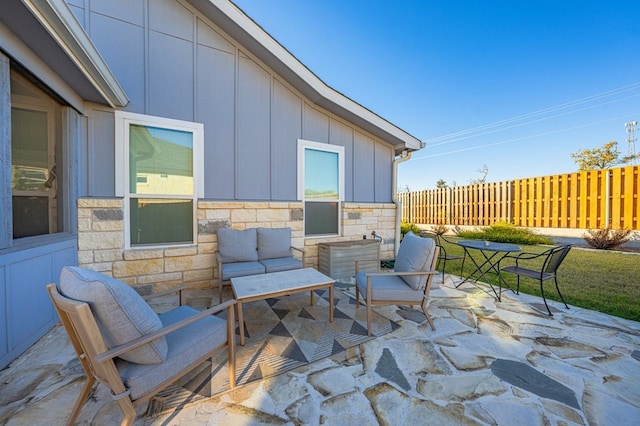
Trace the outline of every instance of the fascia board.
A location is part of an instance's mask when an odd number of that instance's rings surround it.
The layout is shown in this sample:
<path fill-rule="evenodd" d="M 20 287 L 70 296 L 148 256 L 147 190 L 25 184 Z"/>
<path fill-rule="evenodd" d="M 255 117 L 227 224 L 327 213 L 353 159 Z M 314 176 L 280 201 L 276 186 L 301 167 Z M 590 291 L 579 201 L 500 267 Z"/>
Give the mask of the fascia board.
<path fill-rule="evenodd" d="M 21 0 L 24 5 L 35 17 L 69 57 L 83 74 L 100 93 L 108 104 L 113 108 L 126 106 L 129 100 L 126 94 L 82 27 L 77 20 L 64 0 Z"/>

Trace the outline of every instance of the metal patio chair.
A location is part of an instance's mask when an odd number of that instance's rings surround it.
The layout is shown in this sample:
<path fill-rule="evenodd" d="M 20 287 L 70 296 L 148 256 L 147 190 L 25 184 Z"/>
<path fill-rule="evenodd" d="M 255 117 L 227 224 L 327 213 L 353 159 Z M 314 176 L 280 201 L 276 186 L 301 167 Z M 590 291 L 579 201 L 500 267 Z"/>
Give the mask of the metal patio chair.
<path fill-rule="evenodd" d="M 502 272 L 512 273 L 517 275 L 517 285 L 516 294 L 519 294 L 520 280 L 521 276 L 533 279 L 539 280 L 542 298 L 550 316 L 553 316 L 545 298 L 544 291 L 543 282 L 549 279 L 553 279 L 558 293 L 567 310 L 569 308 L 564 299 L 558 285 L 556 272 L 571 248 L 571 244 L 567 244 L 551 248 L 541 253 L 529 253 L 523 252 L 515 256 L 506 256 L 502 261 L 506 259 L 515 259 L 516 265 L 508 266 L 498 269 Z M 519 262 L 522 260 L 532 260 L 535 259 L 543 259 L 542 265 L 539 269 L 527 268 L 520 266 Z"/>
<path fill-rule="evenodd" d="M 462 260 L 460 271 L 461 278 L 463 274 L 464 262 L 467 256 L 463 255 L 458 255 L 452 254 L 446 250 L 445 243 L 448 245 L 455 245 L 455 242 L 445 237 L 434 232 L 426 231 L 421 231 L 420 236 L 434 239 L 439 249 L 438 261 L 436 267 L 437 270 L 442 260 L 442 283 L 444 283 L 445 277 L 446 266 L 446 262 L 449 261 Z"/>

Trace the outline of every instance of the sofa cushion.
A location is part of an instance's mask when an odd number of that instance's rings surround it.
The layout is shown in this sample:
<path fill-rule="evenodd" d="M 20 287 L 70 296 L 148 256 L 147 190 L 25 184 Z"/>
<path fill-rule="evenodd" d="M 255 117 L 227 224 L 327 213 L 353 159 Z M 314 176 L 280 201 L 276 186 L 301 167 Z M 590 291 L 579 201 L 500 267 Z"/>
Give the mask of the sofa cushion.
<path fill-rule="evenodd" d="M 265 266 L 258 262 L 235 262 L 231 263 L 222 263 L 222 278 L 225 282 L 232 278 L 251 275 L 264 274 L 265 272 Z"/>
<path fill-rule="evenodd" d="M 427 271 L 431 266 L 435 252 L 435 241 L 430 238 L 421 238 L 409 231 L 404 237 L 400 245 L 395 261 L 394 270 L 398 272 L 412 272 Z M 404 281 L 415 290 L 422 288 L 426 284 L 427 276 L 402 276 Z"/>
<path fill-rule="evenodd" d="M 257 228 L 258 260 L 292 257 L 291 244 L 291 228 L 286 228 L 278 228 L 274 229 L 266 228 Z"/>
<path fill-rule="evenodd" d="M 258 260 L 257 241 L 257 233 L 255 228 L 243 230 L 235 230 L 227 228 L 221 228 L 217 230 L 218 242 L 218 250 L 223 262 L 250 262 Z"/>
<path fill-rule="evenodd" d="M 303 267 L 302 261 L 299 260 L 294 257 L 282 257 L 284 258 L 262 259 L 261 258 L 260 263 L 264 266 L 267 273 L 298 269 Z"/>
<path fill-rule="evenodd" d="M 178 375 L 188 366 L 208 355 L 214 350 L 227 342 L 227 324 L 226 320 L 211 315 L 165 336 L 169 347 L 165 362 L 160 365 L 143 365 L 133 364 L 118 359 L 116 365 L 125 384 L 130 391 L 133 400 L 143 396 L 169 378 Z M 182 306 L 159 315 L 163 325 L 167 326 L 199 313 L 200 312 L 188 306 Z"/>
<path fill-rule="evenodd" d="M 62 294 L 70 298 L 88 303 L 107 344 L 111 348 L 128 342 L 158 330 L 162 328 L 162 323 L 158 316 L 137 292 L 128 285 L 118 280 L 94 271 L 77 267 L 64 267 L 61 272 L 60 281 L 60 290 Z M 120 355 L 121 359 L 140 364 L 154 364 L 163 362 L 167 354 L 167 341 L 162 337 L 124 354 Z"/>

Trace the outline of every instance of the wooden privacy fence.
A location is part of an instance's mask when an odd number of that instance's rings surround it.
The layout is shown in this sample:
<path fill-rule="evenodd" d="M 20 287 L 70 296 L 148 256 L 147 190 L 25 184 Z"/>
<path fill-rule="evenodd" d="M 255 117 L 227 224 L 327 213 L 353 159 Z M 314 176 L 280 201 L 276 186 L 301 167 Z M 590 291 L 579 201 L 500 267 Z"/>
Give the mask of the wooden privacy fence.
<path fill-rule="evenodd" d="M 507 181 L 402 193 L 397 195 L 402 204 L 402 221 L 418 224 L 430 224 L 488 226 L 501 221 L 506 221 L 517 226 L 555 228 L 599 229 L 609 226 L 613 229 L 625 229 L 640 230 L 640 165 L 612 169 L 577 172 L 568 174 L 529 178 Z"/>

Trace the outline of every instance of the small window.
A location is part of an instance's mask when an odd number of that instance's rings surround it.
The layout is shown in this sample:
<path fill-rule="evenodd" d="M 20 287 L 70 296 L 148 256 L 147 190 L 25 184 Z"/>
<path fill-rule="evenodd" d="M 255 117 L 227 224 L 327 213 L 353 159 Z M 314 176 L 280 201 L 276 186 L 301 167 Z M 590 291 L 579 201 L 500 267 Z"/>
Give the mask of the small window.
<path fill-rule="evenodd" d="M 202 196 L 203 144 L 203 128 L 202 124 L 121 112 L 116 112 L 116 175 L 118 179 L 116 185 L 116 194 L 125 198 L 125 240 L 127 248 L 140 247 L 194 244 L 196 232 L 196 213 L 197 197 Z"/>
<path fill-rule="evenodd" d="M 302 140 L 298 140 L 298 187 L 299 197 L 304 203 L 305 236 L 326 236 L 339 235 L 341 227 L 341 204 L 344 192 L 344 147 Z"/>

